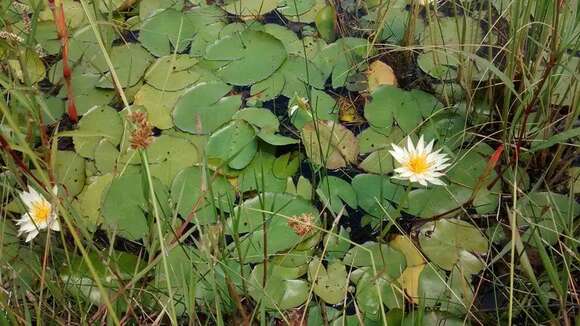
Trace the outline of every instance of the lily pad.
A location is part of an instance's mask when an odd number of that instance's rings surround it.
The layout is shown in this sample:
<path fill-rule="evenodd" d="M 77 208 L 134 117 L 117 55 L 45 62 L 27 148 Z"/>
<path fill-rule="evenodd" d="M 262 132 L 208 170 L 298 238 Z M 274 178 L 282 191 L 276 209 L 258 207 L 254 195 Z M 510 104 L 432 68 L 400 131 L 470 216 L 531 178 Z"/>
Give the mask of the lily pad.
<path fill-rule="evenodd" d="M 257 144 L 255 131 L 249 124 L 241 120 L 233 120 L 228 124 L 214 132 L 209 138 L 206 150 L 206 154 L 209 161 L 213 164 L 219 166 L 225 164 L 234 169 L 241 169 L 245 167 L 250 163 L 257 151 Z"/>
<path fill-rule="evenodd" d="M 239 16 L 243 19 L 247 18 L 260 17 L 276 9 L 278 2 L 277 0 L 253 0 L 249 1 L 245 0 L 236 0 L 232 1 L 227 1 L 225 5 L 221 7 L 228 13 Z"/>
<path fill-rule="evenodd" d="M 101 204 L 105 191 L 110 184 L 114 177 L 111 173 L 90 178 L 89 182 L 79 195 L 79 205 L 81 209 L 81 213 L 84 218 L 85 223 L 88 229 L 94 231 L 98 225 L 102 222 L 101 209 Z"/>
<path fill-rule="evenodd" d="M 529 194 L 518 202 L 518 208 L 520 212 L 521 220 L 521 224 L 529 226 L 522 236 L 522 240 L 530 243 L 535 246 L 544 246 L 545 244 L 537 242 L 533 237 L 533 233 L 537 233 L 542 241 L 551 245 L 556 244 L 559 237 L 567 229 L 571 227 L 573 219 L 580 213 L 580 205 L 568 196 L 551 192 L 534 192 Z"/>
<path fill-rule="evenodd" d="M 399 251 L 386 244 L 381 244 L 369 241 L 359 246 L 355 246 L 348 251 L 342 261 L 347 265 L 355 267 L 373 267 L 373 263 L 378 272 L 386 275 L 392 279 L 396 279 L 406 267 L 406 260 L 404 255 Z"/>
<path fill-rule="evenodd" d="M 271 75 L 280 67 L 287 57 L 286 51 L 282 43 L 271 35 L 263 32 L 248 30 L 234 35 L 229 35 L 220 39 L 206 49 L 205 59 L 212 61 L 220 66 L 215 73 L 219 77 L 226 82 L 235 85 L 249 85 L 265 79 Z"/>
<path fill-rule="evenodd" d="M 150 85 L 160 90 L 171 91 L 178 91 L 192 85 L 202 79 L 203 73 L 196 68 L 197 60 L 186 55 L 170 55 L 160 58 L 148 68 L 147 72 L 145 75 L 145 81 Z M 210 73 L 206 72 L 204 78 Z M 207 79 L 203 81 L 208 81 Z"/>
<path fill-rule="evenodd" d="M 174 92 L 160 90 L 145 83 L 135 94 L 134 105 L 143 107 L 147 113 L 147 118 L 152 125 L 160 129 L 168 129 L 173 127 L 174 123 L 172 115 L 173 108 L 178 100 L 187 90 L 181 90 Z"/>
<path fill-rule="evenodd" d="M 75 196 L 81 192 L 84 186 L 86 177 L 85 170 L 85 160 L 79 155 L 71 151 L 57 151 L 55 159 L 55 174 L 58 183 L 64 187 L 64 193 L 71 197 Z"/>
<path fill-rule="evenodd" d="M 212 132 L 225 123 L 229 121 L 242 104 L 240 95 L 225 96 L 233 89 L 229 86 L 220 82 L 202 82 L 191 88 L 177 101 L 173 114 L 174 121 L 177 128 L 195 134 L 206 134 Z"/>
<path fill-rule="evenodd" d="M 99 142 L 103 139 L 105 139 L 114 145 L 119 145 L 123 132 L 123 122 L 117 111 L 110 107 L 106 106 L 94 107 L 81 118 L 78 124 L 78 128 L 75 132 L 73 139 L 75 150 L 78 154 L 86 158 L 94 158 L 95 154 L 95 150 Z"/>
<path fill-rule="evenodd" d="M 485 267 L 484 263 L 479 256 L 487 254 L 489 245 L 488 241 L 480 231 L 472 225 L 467 222 L 455 219 L 442 219 L 435 221 L 426 223 L 421 227 L 419 235 L 419 242 L 422 250 L 431 261 L 443 269 L 450 271 L 457 265 L 465 274 L 475 274 Z"/>
<path fill-rule="evenodd" d="M 178 213 L 185 219 L 194 212 L 196 213 L 194 222 L 202 224 L 214 223 L 216 219 L 216 210 L 220 209 L 228 212 L 234 204 L 235 194 L 232 185 L 228 182 L 226 178 L 220 175 L 211 175 L 209 171 L 204 171 L 202 167 L 190 167 L 184 169 L 176 175 L 171 187 L 171 196 L 172 202 L 176 204 Z"/>
<path fill-rule="evenodd" d="M 374 128 L 390 128 L 395 120 L 403 131 L 409 134 L 423 122 L 423 117 L 427 117 L 438 110 L 442 108 L 441 104 L 430 94 L 417 90 L 408 92 L 393 86 L 389 86 L 385 85 L 378 88 L 371 94 L 371 101 L 366 104 L 364 110 L 364 116 Z"/>
<path fill-rule="evenodd" d="M 383 176 L 368 174 L 359 174 L 353 178 L 352 185 L 357 195 L 359 206 L 366 212 L 376 217 L 382 217 L 393 212 L 394 210 L 394 203 L 398 203 L 404 193 L 404 190 L 402 186 L 391 183 L 390 178 Z"/>
<path fill-rule="evenodd" d="M 149 67 L 153 60 L 150 54 L 138 44 L 132 43 L 113 47 L 110 54 L 113 67 L 115 70 L 121 87 L 129 87 L 135 85 L 142 77 L 146 69 Z M 97 86 L 104 88 L 115 88 L 109 68 L 105 65 L 104 70 L 100 71 L 106 74 L 100 79 L 100 81 Z"/>
<path fill-rule="evenodd" d="M 301 136 L 307 155 L 312 162 L 318 165 L 325 166 L 329 169 L 336 169 L 344 167 L 356 161 L 358 156 L 358 141 L 352 132 L 341 125 L 333 121 L 318 121 L 305 124 L 301 132 Z"/>
<path fill-rule="evenodd" d="M 331 176 L 327 176 L 321 180 L 316 191 L 321 201 L 331 209 L 336 215 L 340 212 L 344 204 L 345 204 L 354 209 L 358 206 L 356 193 L 350 184 L 346 181 L 337 177 Z"/>
<path fill-rule="evenodd" d="M 254 191 L 265 192 L 283 192 L 286 185 L 286 180 L 284 176 L 279 177 L 275 173 L 274 166 L 277 159 L 272 153 L 264 151 L 258 151 L 248 166 L 242 171 L 238 177 L 239 183 L 239 191 L 244 192 Z M 293 167 L 289 167 L 288 173 L 296 173 L 298 166 Z"/>
<path fill-rule="evenodd" d="M 103 222 L 106 227 L 120 236 L 130 240 L 138 240 L 143 238 L 149 231 L 147 215 L 152 214 L 149 209 L 149 189 L 142 175 L 137 174 L 133 175 L 124 175 L 113 179 L 110 186 L 103 199 L 101 207 L 101 213 L 103 217 Z M 160 213 L 162 218 L 165 218 L 165 213 L 170 213 L 167 207 L 168 197 L 168 192 L 166 187 L 157 179 L 153 179 L 153 186 L 156 198 L 160 206 Z"/>
<path fill-rule="evenodd" d="M 284 279 L 277 273 L 275 273 L 273 268 L 269 268 L 267 273 L 265 287 L 263 287 L 264 273 L 264 264 L 255 266 L 250 276 L 249 285 L 249 292 L 253 299 L 265 305 L 266 309 L 283 310 L 293 308 L 301 305 L 307 300 L 311 286 L 305 280 L 292 280 Z"/>
<path fill-rule="evenodd" d="M 345 266 L 342 262 L 338 261 L 331 262 L 327 267 L 322 266 L 322 261 L 316 257 L 309 263 L 308 272 L 308 279 L 313 285 L 313 292 L 325 302 L 329 304 L 337 304 L 345 300 L 348 284 L 348 275 Z"/>
<path fill-rule="evenodd" d="M 153 54 L 158 57 L 170 54 L 174 48 L 178 53 L 183 51 L 191 41 L 196 30 L 196 26 L 191 20 L 189 16 L 183 12 L 170 8 L 154 12 L 142 23 L 139 36 L 139 40 L 143 46 Z"/>

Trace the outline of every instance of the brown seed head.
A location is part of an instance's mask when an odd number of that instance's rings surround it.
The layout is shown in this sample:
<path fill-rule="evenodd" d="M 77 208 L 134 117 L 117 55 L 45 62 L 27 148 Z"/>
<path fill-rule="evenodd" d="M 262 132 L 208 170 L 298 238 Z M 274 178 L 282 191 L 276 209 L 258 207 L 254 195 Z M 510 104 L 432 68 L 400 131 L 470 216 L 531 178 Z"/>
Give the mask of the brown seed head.
<path fill-rule="evenodd" d="M 135 130 L 132 132 L 130 140 L 131 148 L 138 150 L 141 149 L 146 149 L 153 141 L 152 131 L 152 127 L 147 118 L 146 114 L 142 112 L 132 112 L 129 118 L 135 125 Z"/>
<path fill-rule="evenodd" d="M 288 219 L 288 226 L 293 229 L 296 234 L 300 236 L 304 236 L 310 233 L 314 228 L 314 226 L 312 222 L 314 218 L 312 214 L 305 213 L 298 216 L 293 216 Z"/>

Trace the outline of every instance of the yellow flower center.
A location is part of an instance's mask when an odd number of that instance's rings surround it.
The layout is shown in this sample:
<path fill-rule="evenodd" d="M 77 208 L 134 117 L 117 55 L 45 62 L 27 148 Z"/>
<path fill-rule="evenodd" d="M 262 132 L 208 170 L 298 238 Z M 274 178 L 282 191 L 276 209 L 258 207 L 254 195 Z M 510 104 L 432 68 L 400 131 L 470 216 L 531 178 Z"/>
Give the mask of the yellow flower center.
<path fill-rule="evenodd" d="M 426 172 L 429 168 L 430 166 L 427 161 L 427 157 L 424 155 L 416 155 L 411 157 L 407 164 L 407 168 L 412 172 L 418 174 Z"/>
<path fill-rule="evenodd" d="M 42 200 L 34 203 L 33 202 L 31 215 L 34 220 L 35 223 L 46 223 L 50 215 L 51 211 L 51 205 L 46 201 Z"/>

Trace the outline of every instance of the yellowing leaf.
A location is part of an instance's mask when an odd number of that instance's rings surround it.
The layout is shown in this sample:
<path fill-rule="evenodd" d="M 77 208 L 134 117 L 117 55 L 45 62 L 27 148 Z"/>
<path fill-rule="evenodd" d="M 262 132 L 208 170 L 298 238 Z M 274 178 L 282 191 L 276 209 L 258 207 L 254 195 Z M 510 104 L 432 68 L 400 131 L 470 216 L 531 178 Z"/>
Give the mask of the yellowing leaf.
<path fill-rule="evenodd" d="M 354 163 L 357 159 L 359 152 L 358 140 L 350 130 L 339 124 L 333 121 L 322 120 L 306 123 L 300 134 L 308 157 L 313 163 L 325 166 L 329 169 L 336 169 L 344 167 L 348 164 Z"/>
<path fill-rule="evenodd" d="M 418 249 L 408 237 L 402 235 L 398 235 L 388 244 L 393 248 L 398 250 L 403 253 L 406 259 L 407 265 L 409 267 L 413 267 L 417 266 L 424 265 L 426 262 L 422 255 Z"/>
<path fill-rule="evenodd" d="M 381 85 L 388 85 L 397 86 L 398 84 L 396 77 L 393 70 L 390 66 L 378 60 L 371 63 L 367 72 L 368 80 L 368 91 L 372 92 Z"/>
<path fill-rule="evenodd" d="M 420 265 L 407 267 L 403 272 L 398 279 L 398 283 L 399 282 L 412 303 L 419 304 L 419 277 L 425 266 L 425 264 Z"/>

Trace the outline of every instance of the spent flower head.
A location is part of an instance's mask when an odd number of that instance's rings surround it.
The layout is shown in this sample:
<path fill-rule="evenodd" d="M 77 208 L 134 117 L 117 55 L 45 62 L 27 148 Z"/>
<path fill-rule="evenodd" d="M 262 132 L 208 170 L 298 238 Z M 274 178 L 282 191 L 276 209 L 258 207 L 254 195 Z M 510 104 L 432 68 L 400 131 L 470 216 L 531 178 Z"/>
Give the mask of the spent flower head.
<path fill-rule="evenodd" d="M 288 226 L 293 229 L 296 234 L 300 236 L 304 236 L 310 233 L 314 228 L 313 222 L 314 218 L 312 214 L 305 213 L 298 216 L 293 216 L 288 219 Z"/>
<path fill-rule="evenodd" d="M 16 220 L 16 223 L 19 227 L 19 236 L 24 233 L 28 234 L 25 241 L 28 242 L 35 238 L 39 233 L 40 230 L 49 228 L 55 231 L 60 231 L 60 225 L 57 216 L 57 212 L 53 205 L 34 189 L 28 186 L 28 191 L 21 192 L 20 197 L 25 206 L 26 206 L 27 212 L 22 215 L 20 219 Z M 57 192 L 57 187 L 55 186 L 51 189 L 56 197 Z"/>
<path fill-rule="evenodd" d="M 445 163 L 449 160 L 446 154 L 439 154 L 440 150 L 433 151 L 433 140 L 426 145 L 422 135 L 415 147 L 411 139 L 407 137 L 407 147 L 402 147 L 392 144 L 393 150 L 389 151 L 390 153 L 400 166 L 395 169 L 395 174 L 394 178 L 404 180 L 408 180 L 411 182 L 416 182 L 426 187 L 430 183 L 436 185 L 446 185 L 440 178 L 445 174 L 441 172 L 451 164 Z"/>

